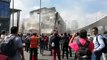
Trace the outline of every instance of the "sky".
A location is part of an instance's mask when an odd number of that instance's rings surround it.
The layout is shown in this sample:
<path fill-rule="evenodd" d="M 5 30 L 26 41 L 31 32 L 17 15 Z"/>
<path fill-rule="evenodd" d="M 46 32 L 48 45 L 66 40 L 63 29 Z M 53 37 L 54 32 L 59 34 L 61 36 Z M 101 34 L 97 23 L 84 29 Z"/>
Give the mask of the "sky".
<path fill-rule="evenodd" d="M 56 7 L 56 9 L 60 14 L 64 21 L 66 22 L 67 26 L 67 27 L 71 28 L 72 22 L 76 20 L 78 22 L 79 28 L 83 27 L 92 23 L 102 18 L 107 15 L 107 0 L 41 0 L 42 2 L 42 7 Z M 23 18 L 28 18 L 29 16 L 29 12 L 35 9 L 38 9 L 40 5 L 39 4 L 40 0 L 14 0 L 15 2 L 15 8 L 23 10 L 21 12 L 21 20 L 25 19 Z M 12 3 L 11 6 L 12 8 Z"/>

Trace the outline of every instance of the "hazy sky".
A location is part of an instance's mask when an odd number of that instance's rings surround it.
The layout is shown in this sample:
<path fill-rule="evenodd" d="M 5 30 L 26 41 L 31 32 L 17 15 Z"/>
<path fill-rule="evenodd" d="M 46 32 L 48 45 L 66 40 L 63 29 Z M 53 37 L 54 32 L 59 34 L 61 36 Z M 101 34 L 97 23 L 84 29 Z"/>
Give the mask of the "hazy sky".
<path fill-rule="evenodd" d="M 89 24 L 94 22 L 99 19 L 100 19 L 105 16 L 107 15 L 107 0 L 42 0 L 42 7 L 56 7 L 56 10 L 60 13 L 61 17 L 65 20 L 63 21 L 66 21 L 68 27 L 70 27 L 72 25 L 71 22 L 73 20 L 77 20 L 78 24 L 79 22 L 79 27 L 82 27 Z M 41 0 L 15 0 L 15 8 L 21 9 L 22 10 L 21 15 L 21 20 L 23 20 L 23 18 L 27 18 L 29 15 L 29 11 L 39 8 L 39 1 Z"/>

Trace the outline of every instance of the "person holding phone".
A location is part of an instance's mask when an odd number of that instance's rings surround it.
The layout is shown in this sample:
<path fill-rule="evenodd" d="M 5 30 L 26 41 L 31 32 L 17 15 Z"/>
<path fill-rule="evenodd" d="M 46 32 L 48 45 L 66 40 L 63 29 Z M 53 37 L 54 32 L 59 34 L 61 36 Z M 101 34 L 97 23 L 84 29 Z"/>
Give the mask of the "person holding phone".
<path fill-rule="evenodd" d="M 94 48 L 94 46 L 93 42 L 88 40 L 87 35 L 87 31 L 83 29 L 81 31 L 80 29 L 79 36 L 79 37 L 75 39 L 75 38 L 77 35 L 77 33 L 74 33 L 71 39 L 70 38 L 69 46 L 73 49 L 76 54 L 76 58 L 75 59 L 83 60 L 82 56 L 79 55 L 78 53 L 79 53 L 81 48 L 80 47 L 78 43 L 78 42 L 83 46 L 81 47 L 85 47 L 86 44 L 89 43 L 87 46 L 88 50 L 87 51 L 91 53 L 87 54 L 88 58 L 86 59 L 91 60 L 91 54 Z M 75 41 L 74 42 L 74 40 L 75 40 Z"/>

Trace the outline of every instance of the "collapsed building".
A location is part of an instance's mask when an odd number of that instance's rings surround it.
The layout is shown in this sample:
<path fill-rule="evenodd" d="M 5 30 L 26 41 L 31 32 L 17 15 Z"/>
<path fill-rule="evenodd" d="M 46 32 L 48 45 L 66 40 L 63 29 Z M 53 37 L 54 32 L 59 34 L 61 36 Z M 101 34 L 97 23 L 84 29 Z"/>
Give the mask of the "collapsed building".
<path fill-rule="evenodd" d="M 40 30 L 41 28 L 41 32 L 40 33 L 43 33 L 49 34 L 53 32 L 53 30 L 57 30 L 61 33 L 64 33 L 66 30 L 66 25 L 64 21 L 60 15 L 56 10 L 55 7 L 49 8 L 43 7 L 45 8 L 41 8 L 41 10 L 39 9 L 31 11 L 30 12 L 30 17 L 25 19 L 22 25 L 23 25 L 23 28 L 22 29 L 24 33 L 29 32 L 35 32 L 39 33 Z M 41 11 L 41 15 L 40 17 L 40 13 Z"/>

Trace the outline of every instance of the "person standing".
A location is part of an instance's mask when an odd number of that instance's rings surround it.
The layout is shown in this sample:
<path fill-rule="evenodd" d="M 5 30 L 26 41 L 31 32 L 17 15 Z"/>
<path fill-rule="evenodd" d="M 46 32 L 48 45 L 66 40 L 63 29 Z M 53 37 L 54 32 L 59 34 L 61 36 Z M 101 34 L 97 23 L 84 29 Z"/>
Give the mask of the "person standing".
<path fill-rule="evenodd" d="M 104 31 L 103 36 L 104 39 L 107 44 L 107 31 Z M 102 55 L 103 60 L 107 60 L 107 52 L 104 53 L 104 51 Z"/>
<path fill-rule="evenodd" d="M 27 33 L 27 36 L 25 37 L 25 41 L 24 41 L 26 46 L 25 47 L 25 51 L 28 52 L 29 51 L 30 41 L 30 36 L 31 38 L 30 33 Z"/>
<path fill-rule="evenodd" d="M 33 53 L 34 55 L 34 60 L 37 60 L 38 58 L 38 54 L 37 56 L 38 52 L 37 54 L 38 46 L 38 38 L 37 33 L 33 33 L 32 37 L 31 35 L 30 44 L 30 60 L 32 60 Z"/>
<path fill-rule="evenodd" d="M 64 33 L 63 41 L 64 39 L 63 45 L 62 58 L 63 60 L 64 57 L 65 52 L 66 53 L 66 57 L 68 60 L 68 45 L 69 41 L 68 38 L 67 33 Z"/>
<path fill-rule="evenodd" d="M 48 36 L 46 34 L 44 37 L 44 46 L 45 50 L 48 50 Z"/>
<path fill-rule="evenodd" d="M 102 51 L 101 51 L 105 46 L 103 39 L 103 37 L 99 34 L 98 33 L 98 28 L 97 27 L 93 27 L 92 30 L 92 31 L 94 35 L 93 41 L 94 45 L 93 53 L 92 58 L 92 60 L 100 60 L 102 55 Z"/>
<path fill-rule="evenodd" d="M 83 59 L 87 60 L 91 60 L 91 55 L 94 48 L 94 45 L 91 40 L 90 42 L 87 37 L 87 31 L 83 29 L 81 30 L 80 30 L 79 34 L 79 38 L 75 40 L 77 41 L 72 41 L 76 39 L 74 39 L 77 35 L 77 33 L 74 33 L 74 34 L 69 42 L 69 46 L 73 49 L 76 54 L 76 56 L 75 60 L 78 60 L 76 59 L 81 60 L 85 60 Z"/>
<path fill-rule="evenodd" d="M 54 32 L 54 35 L 51 41 L 52 51 L 52 60 L 56 60 L 56 53 L 58 57 L 58 60 L 61 60 L 60 55 L 60 43 L 59 43 L 61 38 L 59 37 L 58 32 Z"/>
<path fill-rule="evenodd" d="M 69 55 L 70 55 L 70 57 L 72 57 L 72 49 L 70 48 L 70 46 L 69 46 Z M 70 39 L 72 38 L 72 35 L 70 35 L 70 33 L 68 33 L 68 39 L 70 41 Z M 69 44 L 68 44 L 69 45 Z"/>
<path fill-rule="evenodd" d="M 53 37 L 54 37 L 53 33 L 51 33 L 51 35 L 49 37 L 49 51 L 51 51 L 50 56 L 52 56 L 52 49 L 51 42 Z"/>
<path fill-rule="evenodd" d="M 9 60 L 25 60 L 24 55 L 23 47 L 21 38 L 19 37 L 18 36 L 18 27 L 15 26 L 11 27 L 11 34 L 7 36 L 15 36 L 14 43 L 17 49 L 16 53 L 14 57 L 9 57 Z"/>

